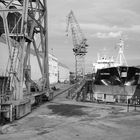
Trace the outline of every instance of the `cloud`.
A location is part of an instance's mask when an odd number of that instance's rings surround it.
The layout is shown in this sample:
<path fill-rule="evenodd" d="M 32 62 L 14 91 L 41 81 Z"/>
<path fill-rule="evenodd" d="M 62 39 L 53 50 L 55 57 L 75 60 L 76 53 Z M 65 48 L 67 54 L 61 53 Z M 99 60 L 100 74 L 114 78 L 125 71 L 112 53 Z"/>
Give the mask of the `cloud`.
<path fill-rule="evenodd" d="M 92 30 L 93 32 L 93 30 L 98 31 L 114 31 L 123 30 L 126 28 L 119 27 L 115 25 L 113 26 L 111 26 L 103 24 L 89 23 L 81 23 L 80 25 L 82 29 L 88 30 Z"/>
<path fill-rule="evenodd" d="M 85 30 L 92 31 L 108 31 L 113 32 L 117 31 L 115 32 L 120 31 L 124 31 L 139 32 L 140 34 L 140 25 L 134 25 L 127 27 L 121 27 L 116 25 L 112 26 L 107 25 L 103 24 L 88 23 L 84 23 L 80 24 L 81 28 Z"/>
<path fill-rule="evenodd" d="M 131 31 L 140 32 L 140 25 L 133 25 L 129 30 Z"/>
<path fill-rule="evenodd" d="M 122 35 L 122 31 L 117 31 L 119 32 L 115 32 L 103 33 L 99 32 L 94 35 L 95 36 L 97 36 L 99 38 L 113 38 L 120 37 Z"/>
<path fill-rule="evenodd" d="M 100 30 L 98 29 L 103 30 L 110 30 L 109 26 L 108 26 L 101 24 L 96 24 L 92 23 L 94 24 L 90 23 L 81 23 L 80 25 L 82 29 L 91 30 Z"/>
<path fill-rule="evenodd" d="M 58 58 L 67 63 L 70 65 L 72 65 L 70 61 L 73 56 L 72 50 L 72 41 L 70 37 L 68 38 L 69 42 L 68 44 L 64 43 L 65 39 L 66 39 L 65 35 L 66 23 L 66 17 L 70 11 L 72 9 L 83 33 L 84 33 L 88 40 L 89 45 L 88 54 L 87 56 L 92 58 L 94 52 L 96 56 L 97 47 L 98 48 L 102 48 L 102 46 L 107 46 L 110 48 L 112 48 L 111 44 L 115 44 L 114 42 L 115 38 L 120 36 L 121 32 L 121 31 L 127 35 L 129 39 L 127 41 L 129 42 L 129 46 L 134 46 L 127 49 L 127 55 L 129 54 L 133 56 L 135 55 L 139 56 L 139 54 L 137 53 L 139 49 L 140 43 L 138 36 L 140 36 L 140 10 L 139 6 L 140 4 L 140 0 L 133 0 L 135 1 L 129 0 L 85 0 L 61 0 L 56 4 L 56 0 L 50 0 L 52 1 L 48 1 L 48 15 L 49 43 L 49 47 L 54 49 L 56 53 Z M 63 56 L 62 54 L 68 54 L 71 53 L 70 57 Z M 98 38 L 103 38 L 99 40 Z M 110 40 L 108 39 L 111 38 Z M 133 55 L 132 53 L 133 50 Z"/>

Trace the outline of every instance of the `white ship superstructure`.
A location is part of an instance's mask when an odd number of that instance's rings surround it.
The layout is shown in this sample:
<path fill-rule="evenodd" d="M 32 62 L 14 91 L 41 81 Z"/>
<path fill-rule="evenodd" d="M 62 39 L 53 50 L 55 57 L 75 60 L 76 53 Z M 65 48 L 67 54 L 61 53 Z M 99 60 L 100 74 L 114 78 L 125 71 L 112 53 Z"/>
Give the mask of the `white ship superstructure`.
<path fill-rule="evenodd" d="M 93 69 L 94 73 L 96 73 L 98 69 L 106 68 L 115 66 L 115 62 L 113 56 L 111 57 L 107 57 L 106 55 L 100 56 L 100 54 L 98 54 L 98 57 L 97 62 L 93 63 Z"/>
<path fill-rule="evenodd" d="M 118 47 L 119 49 L 118 54 L 116 58 L 116 59 L 115 61 L 113 56 L 109 57 L 105 56 L 107 55 L 100 56 L 100 55 L 98 52 L 97 62 L 93 63 L 93 72 L 96 73 L 98 69 L 100 69 L 112 67 L 124 66 L 128 66 L 127 63 L 127 62 L 124 55 L 124 42 L 121 38 L 119 44 L 118 42 Z"/>

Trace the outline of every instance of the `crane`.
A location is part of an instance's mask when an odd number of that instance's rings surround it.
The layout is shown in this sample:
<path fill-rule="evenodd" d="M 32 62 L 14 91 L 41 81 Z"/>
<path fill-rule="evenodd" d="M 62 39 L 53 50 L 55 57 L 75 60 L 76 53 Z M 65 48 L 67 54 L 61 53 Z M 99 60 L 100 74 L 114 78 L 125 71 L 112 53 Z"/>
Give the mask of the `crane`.
<path fill-rule="evenodd" d="M 78 23 L 72 10 L 71 10 L 69 14 L 68 13 L 67 21 L 67 25 L 66 29 L 67 35 L 68 37 L 68 31 L 70 26 L 72 37 L 73 44 L 74 48 L 73 46 L 73 50 L 75 57 L 75 70 L 76 80 L 80 79 L 78 78 L 83 78 L 85 74 L 85 56 L 87 52 L 87 46 L 88 48 L 87 41 L 87 40 L 84 35 Z"/>
<path fill-rule="evenodd" d="M 50 92 L 49 80 L 48 49 L 48 42 L 47 9 L 47 0 L 2 0 L 0 3 L 0 37 L 4 39 L 5 44 L 7 44 L 9 52 L 9 58 L 7 63 L 7 67 L 4 76 L 0 76 L 0 112 L 5 112 L 6 115 L 3 115 L 12 121 L 15 115 L 17 119 L 25 115 L 31 111 L 31 103 L 34 99 L 37 103 L 46 95 L 47 97 Z M 42 76 L 39 85 L 31 79 L 31 70 L 30 57 L 32 51 L 37 58 L 40 69 Z M 31 92 L 33 88 L 36 92 Z"/>

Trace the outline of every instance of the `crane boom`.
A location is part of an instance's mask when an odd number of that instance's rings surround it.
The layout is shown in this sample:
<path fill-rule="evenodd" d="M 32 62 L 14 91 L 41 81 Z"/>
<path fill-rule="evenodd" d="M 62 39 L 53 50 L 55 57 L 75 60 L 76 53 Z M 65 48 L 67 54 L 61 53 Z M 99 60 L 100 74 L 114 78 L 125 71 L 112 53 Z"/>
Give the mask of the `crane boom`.
<path fill-rule="evenodd" d="M 85 73 L 85 56 L 87 52 L 87 46 L 88 46 L 86 42 L 87 40 L 84 35 L 78 23 L 72 10 L 71 10 L 69 14 L 68 13 L 67 24 L 66 30 L 67 34 L 68 32 L 69 27 L 71 30 L 73 45 L 74 46 L 73 50 L 75 57 L 75 67 L 76 79 L 78 79 L 78 77 L 84 77 Z"/>

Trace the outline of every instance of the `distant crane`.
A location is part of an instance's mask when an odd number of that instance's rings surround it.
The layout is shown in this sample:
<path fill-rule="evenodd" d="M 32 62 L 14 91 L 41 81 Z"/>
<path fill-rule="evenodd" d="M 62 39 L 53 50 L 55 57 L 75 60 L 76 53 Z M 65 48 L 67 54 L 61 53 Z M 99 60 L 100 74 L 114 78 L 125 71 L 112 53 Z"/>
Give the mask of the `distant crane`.
<path fill-rule="evenodd" d="M 86 42 L 87 42 L 87 40 L 84 35 L 76 19 L 72 10 L 71 10 L 69 14 L 68 13 L 67 24 L 66 31 L 68 36 L 68 30 L 70 25 L 72 37 L 73 42 L 73 46 L 74 46 L 73 50 L 75 57 L 75 68 L 76 80 L 80 79 L 78 78 L 83 78 L 85 74 L 85 56 L 87 52 L 87 48 L 88 46 Z"/>

